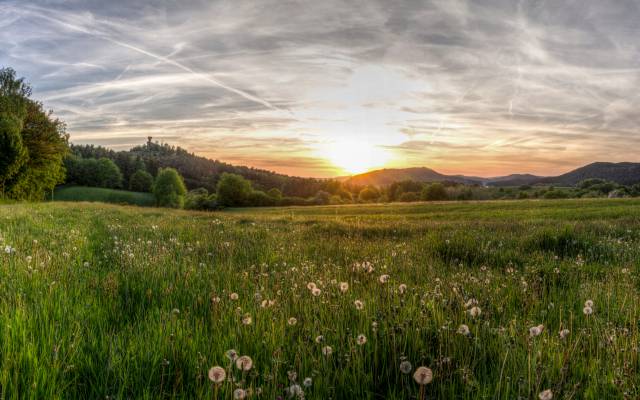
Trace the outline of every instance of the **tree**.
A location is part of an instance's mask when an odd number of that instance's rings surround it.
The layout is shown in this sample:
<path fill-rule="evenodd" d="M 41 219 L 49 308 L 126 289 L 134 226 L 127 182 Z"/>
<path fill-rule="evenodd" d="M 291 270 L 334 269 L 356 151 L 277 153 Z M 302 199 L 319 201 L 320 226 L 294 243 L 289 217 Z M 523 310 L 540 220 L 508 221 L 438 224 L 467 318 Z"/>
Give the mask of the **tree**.
<path fill-rule="evenodd" d="M 252 192 L 251 183 L 240 175 L 228 173 L 223 173 L 217 185 L 217 196 L 218 204 L 224 207 L 239 207 L 247 205 Z"/>
<path fill-rule="evenodd" d="M 422 190 L 421 195 L 422 200 L 430 201 L 447 200 L 448 196 L 445 188 L 442 183 L 437 182 L 431 184 L 427 186 Z"/>
<path fill-rule="evenodd" d="M 186 189 L 182 176 L 173 168 L 164 168 L 159 171 L 153 187 L 153 191 L 158 206 L 174 208 L 182 208 L 184 204 Z"/>
<path fill-rule="evenodd" d="M 63 163 L 64 157 L 68 150 L 68 137 L 65 132 L 65 126 L 61 121 L 53 118 L 51 112 L 46 111 L 41 103 L 31 100 L 31 87 L 22 79 L 18 79 L 13 69 L 0 69 L 0 183 L 2 194 L 14 199 L 40 200 L 58 184 L 64 180 L 65 173 Z"/>
<path fill-rule="evenodd" d="M 120 170 L 116 164 L 108 158 L 104 157 L 98 160 L 98 185 L 96 186 L 107 188 L 121 188 L 123 181 L 123 176 Z"/>
<path fill-rule="evenodd" d="M 379 192 L 376 188 L 372 186 L 369 186 L 361 190 L 358 196 L 358 200 L 365 203 L 372 202 L 376 201 L 380 196 Z"/>
<path fill-rule="evenodd" d="M 322 191 L 322 190 L 317 192 L 313 200 L 315 204 L 320 205 L 326 205 L 330 203 L 330 200 L 331 194 L 325 191 Z"/>
<path fill-rule="evenodd" d="M 138 170 L 131 175 L 129 182 L 129 190 L 137 192 L 151 192 L 153 184 L 153 179 L 152 175 L 147 172 L 143 170 Z"/>

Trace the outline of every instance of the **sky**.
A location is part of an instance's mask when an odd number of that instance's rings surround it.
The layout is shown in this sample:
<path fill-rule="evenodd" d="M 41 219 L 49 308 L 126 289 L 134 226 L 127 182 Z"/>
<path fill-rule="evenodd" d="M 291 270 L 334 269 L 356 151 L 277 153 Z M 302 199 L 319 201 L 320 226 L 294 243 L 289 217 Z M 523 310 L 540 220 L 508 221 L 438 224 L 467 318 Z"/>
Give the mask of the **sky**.
<path fill-rule="evenodd" d="M 34 96 L 64 120 L 73 143 L 101 145 L 120 150 L 144 143 L 148 136 L 210 158 L 301 176 L 326 177 L 351 174 L 379 168 L 430 167 L 444 173 L 490 176 L 518 173 L 555 175 L 594 161 L 639 161 L 640 128 L 640 0 L 559 0 L 397 0 L 297 0 L 110 0 L 0 0 L 0 66 L 11 67 L 33 84 Z"/>

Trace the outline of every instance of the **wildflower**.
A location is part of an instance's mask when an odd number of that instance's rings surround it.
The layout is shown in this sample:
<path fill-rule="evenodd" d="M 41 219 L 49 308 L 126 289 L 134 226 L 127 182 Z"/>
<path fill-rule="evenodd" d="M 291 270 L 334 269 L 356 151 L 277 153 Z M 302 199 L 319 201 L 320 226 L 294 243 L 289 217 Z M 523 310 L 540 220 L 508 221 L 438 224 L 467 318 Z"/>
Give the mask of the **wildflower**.
<path fill-rule="evenodd" d="M 230 349 L 225 353 L 228 359 L 229 358 L 232 362 L 234 361 L 238 358 L 238 354 L 236 350 L 232 349 Z"/>
<path fill-rule="evenodd" d="M 478 301 L 474 298 L 470 299 L 465 303 L 465 308 L 467 308 L 467 309 L 478 304 Z"/>
<path fill-rule="evenodd" d="M 91 265 L 90 264 L 88 261 L 85 261 L 83 264 L 84 267 L 87 268 Z"/>
<path fill-rule="evenodd" d="M 234 300 L 238 300 L 239 297 L 237 293 L 233 292 L 234 293 L 231 293 L 229 297 L 231 298 L 229 299 L 236 301 Z"/>
<path fill-rule="evenodd" d="M 243 371 L 248 371 L 252 368 L 253 364 L 253 363 L 252 359 L 248 356 L 243 356 L 239 357 L 235 360 L 235 364 L 237 368 Z"/>
<path fill-rule="evenodd" d="M 300 386 L 301 385 L 296 384 L 292 384 L 288 389 L 289 395 L 291 397 L 296 397 L 303 398 L 304 394 L 304 392 Z"/>
<path fill-rule="evenodd" d="M 329 356 L 332 354 L 333 350 L 331 346 L 325 346 L 322 348 L 322 352 L 324 354 L 322 355 Z"/>
<path fill-rule="evenodd" d="M 417 368 L 413 376 L 415 381 L 420 385 L 425 385 L 431 382 L 433 378 L 433 374 L 431 369 L 430 369 L 426 367 L 422 366 Z"/>
<path fill-rule="evenodd" d="M 297 319 L 294 317 L 292 317 L 288 319 L 288 324 L 291 326 L 293 326 L 297 324 Z"/>
<path fill-rule="evenodd" d="M 562 329 L 559 333 L 560 338 L 563 339 L 564 339 L 569 335 L 570 331 L 567 329 Z"/>
<path fill-rule="evenodd" d="M 318 343 L 322 343 L 324 341 L 324 337 L 322 335 L 318 335 L 315 339 L 315 342 Z"/>
<path fill-rule="evenodd" d="M 400 294 L 404 294 L 407 288 L 407 285 L 405 284 L 400 284 L 398 288 Z"/>
<path fill-rule="evenodd" d="M 544 325 L 540 324 L 540 325 L 532 327 L 529 330 L 530 337 L 534 337 L 538 336 L 542 333 L 544 329 Z"/>
<path fill-rule="evenodd" d="M 211 381 L 216 384 L 220 383 L 224 381 L 226 377 L 226 374 L 225 369 L 219 366 L 215 366 L 211 368 L 210 368 L 208 372 L 208 376 Z"/>
<path fill-rule="evenodd" d="M 480 316 L 482 311 L 481 311 L 480 307 L 474 306 L 467 311 L 471 317 L 475 317 L 473 318 Z"/>
<path fill-rule="evenodd" d="M 553 396 L 553 394 L 551 390 L 549 389 L 547 389 L 539 393 L 538 398 L 541 400 L 552 400 Z"/>
<path fill-rule="evenodd" d="M 457 333 L 467 336 L 470 334 L 470 330 L 468 326 L 464 324 L 462 324 L 458 327 L 457 332 Z"/>
<path fill-rule="evenodd" d="M 310 377 L 308 377 L 304 379 L 303 384 L 304 387 L 308 387 L 307 388 L 312 386 L 312 378 Z"/>
<path fill-rule="evenodd" d="M 356 309 L 358 310 L 362 310 L 364 307 L 364 303 L 360 300 L 355 300 L 354 303 Z"/>
<path fill-rule="evenodd" d="M 236 400 L 241 400 L 246 398 L 247 394 L 245 390 L 240 388 L 237 389 L 233 391 L 233 398 Z"/>
<path fill-rule="evenodd" d="M 295 382 L 297 378 L 297 373 L 294 371 L 288 371 L 287 373 L 289 381 Z"/>
<path fill-rule="evenodd" d="M 586 307 L 593 308 L 594 304 L 595 303 L 591 300 L 587 300 L 586 302 L 585 300 L 584 306 Z"/>
<path fill-rule="evenodd" d="M 583 313 L 588 316 L 589 314 L 590 316 L 593 312 L 593 309 L 591 307 L 587 306 L 586 305 L 583 309 Z"/>
<path fill-rule="evenodd" d="M 379 282 L 383 284 L 387 283 L 389 281 L 390 277 L 389 275 L 385 274 L 384 274 L 379 277 Z"/>
<path fill-rule="evenodd" d="M 359 334 L 357 338 L 357 343 L 358 345 L 362 345 L 366 344 L 367 340 L 366 336 L 363 334 Z"/>
<path fill-rule="evenodd" d="M 408 361 L 405 360 L 400 363 L 400 371 L 404 374 L 408 374 L 411 372 L 412 368 L 412 364 Z"/>
<path fill-rule="evenodd" d="M 341 282 L 339 285 L 339 289 L 342 293 L 346 293 L 347 292 L 349 288 L 349 284 L 346 282 Z"/>
<path fill-rule="evenodd" d="M 317 288 L 312 289 L 312 292 L 311 290 L 312 295 L 317 297 L 318 296 L 321 294 L 321 290 L 320 289 L 316 287 Z"/>
<path fill-rule="evenodd" d="M 317 287 L 315 283 L 313 282 L 309 282 L 307 285 L 308 290 L 312 291 L 314 289 Z"/>
<path fill-rule="evenodd" d="M 248 314 L 246 314 L 242 319 L 242 323 L 245 325 L 251 325 L 252 323 L 252 317 Z"/>

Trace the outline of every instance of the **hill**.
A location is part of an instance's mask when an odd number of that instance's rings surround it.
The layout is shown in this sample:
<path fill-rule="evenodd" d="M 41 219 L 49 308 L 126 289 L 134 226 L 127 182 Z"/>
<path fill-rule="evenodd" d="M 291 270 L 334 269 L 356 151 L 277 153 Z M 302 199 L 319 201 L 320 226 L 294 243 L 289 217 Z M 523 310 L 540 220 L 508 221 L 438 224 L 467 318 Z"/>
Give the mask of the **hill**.
<path fill-rule="evenodd" d="M 447 181 L 468 184 L 479 184 L 489 186 L 499 186 L 504 187 L 526 185 L 548 185 L 575 186 L 584 179 L 597 178 L 615 182 L 622 185 L 629 185 L 640 183 L 640 163 L 623 162 L 619 163 L 596 162 L 558 176 L 544 177 L 528 174 L 514 174 L 489 178 L 461 175 L 446 175 L 429 168 L 384 169 L 372 171 L 343 179 L 342 181 L 355 185 L 387 186 L 394 182 L 405 180 L 411 180 L 421 182 L 440 182 Z"/>
<path fill-rule="evenodd" d="M 350 177 L 345 180 L 346 183 L 357 186 L 365 186 L 369 185 L 376 186 L 387 186 L 395 182 L 410 180 L 421 182 L 432 182 L 449 181 L 467 184 L 481 184 L 480 178 L 470 178 L 458 175 L 444 175 L 432 169 L 424 167 L 416 168 L 394 169 L 384 169 L 372 171 Z"/>
<path fill-rule="evenodd" d="M 596 178 L 611 181 L 623 185 L 630 185 L 640 183 L 640 163 L 622 162 L 618 163 L 600 162 L 596 162 L 555 177 L 549 177 L 540 179 L 535 183 L 544 184 L 553 184 L 565 186 L 573 186 L 586 179 Z"/>
<path fill-rule="evenodd" d="M 318 191 L 334 191 L 331 187 L 339 186 L 335 181 L 324 179 L 306 178 L 290 176 L 266 170 L 242 166 L 232 165 L 218 160 L 214 160 L 195 155 L 182 148 L 149 141 L 145 144 L 125 151 L 116 151 L 99 146 L 87 145 L 71 145 L 73 155 L 84 158 L 98 158 L 105 157 L 113 160 L 122 172 L 124 180 L 124 187 L 128 187 L 129 177 L 142 165 L 149 172 L 155 176 L 159 168 L 173 167 L 183 176 L 187 189 L 205 188 L 210 192 L 215 191 L 216 185 L 221 175 L 226 172 L 240 175 L 252 182 L 254 188 L 258 190 L 268 190 L 277 187 L 285 196 L 294 196 L 306 198 L 314 196 Z M 77 182 L 65 182 L 70 185 Z"/>

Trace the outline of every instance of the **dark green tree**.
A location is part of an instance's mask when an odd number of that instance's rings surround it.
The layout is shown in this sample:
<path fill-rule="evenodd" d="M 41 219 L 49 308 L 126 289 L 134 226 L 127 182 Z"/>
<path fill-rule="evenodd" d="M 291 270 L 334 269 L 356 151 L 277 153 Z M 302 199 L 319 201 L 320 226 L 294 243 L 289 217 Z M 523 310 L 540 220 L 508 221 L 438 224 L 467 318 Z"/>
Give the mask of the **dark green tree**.
<path fill-rule="evenodd" d="M 59 183 L 63 182 L 65 174 L 63 160 L 68 150 L 68 137 L 65 132 L 65 125 L 45 110 L 42 104 L 30 99 L 31 87 L 22 79 L 18 79 L 13 69 L 0 69 L 0 187 L 3 196 L 16 199 L 41 200 Z"/>
<path fill-rule="evenodd" d="M 239 207 L 248 205 L 248 202 L 252 193 L 251 183 L 240 175 L 228 173 L 223 173 L 217 185 L 217 200 L 220 205 L 224 207 Z"/>
<path fill-rule="evenodd" d="M 437 182 L 429 185 L 425 187 L 422 191 L 420 196 L 422 200 L 430 201 L 434 201 L 447 200 L 448 196 L 445 188 L 442 183 Z"/>
<path fill-rule="evenodd" d="M 174 168 L 165 168 L 159 170 L 158 174 L 154 183 L 153 190 L 157 204 L 162 207 L 179 208 L 183 208 L 184 205 L 185 195 L 187 191 L 182 177 Z"/>
<path fill-rule="evenodd" d="M 137 192 L 151 192 L 153 184 L 153 179 L 152 175 L 147 172 L 143 170 L 138 170 L 132 174 L 129 180 L 129 190 Z"/>

